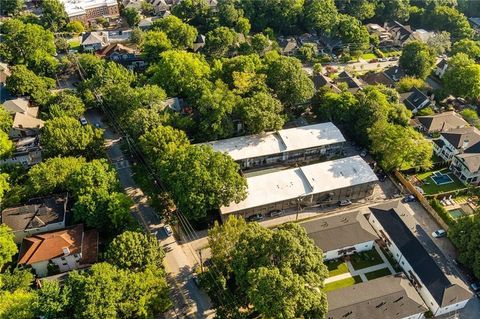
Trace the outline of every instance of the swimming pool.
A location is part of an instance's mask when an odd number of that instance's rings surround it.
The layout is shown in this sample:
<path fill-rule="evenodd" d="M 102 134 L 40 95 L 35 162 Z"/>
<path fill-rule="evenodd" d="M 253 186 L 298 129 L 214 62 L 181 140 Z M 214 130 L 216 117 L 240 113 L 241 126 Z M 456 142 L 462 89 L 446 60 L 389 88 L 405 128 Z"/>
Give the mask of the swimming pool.
<path fill-rule="evenodd" d="M 454 210 L 449 210 L 448 213 L 455 219 L 457 219 L 461 217 L 465 216 L 465 214 L 463 210 L 461 209 L 452 209 Z"/>
<path fill-rule="evenodd" d="M 436 172 L 431 175 L 431 179 L 438 185 L 442 185 L 452 183 L 453 181 L 453 180 L 449 175 L 440 173 L 441 172 Z"/>

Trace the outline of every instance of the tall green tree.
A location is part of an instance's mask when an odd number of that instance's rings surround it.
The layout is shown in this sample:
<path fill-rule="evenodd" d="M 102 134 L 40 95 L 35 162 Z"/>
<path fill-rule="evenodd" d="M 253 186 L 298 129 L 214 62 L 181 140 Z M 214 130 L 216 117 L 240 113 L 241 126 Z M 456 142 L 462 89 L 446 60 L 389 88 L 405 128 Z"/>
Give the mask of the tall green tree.
<path fill-rule="evenodd" d="M 89 158 L 93 158 L 102 154 L 103 148 L 103 130 L 95 128 L 89 124 L 82 126 L 78 119 L 70 117 L 64 116 L 54 118 L 45 122 L 41 137 L 41 142 L 45 156 L 50 157 L 59 155 L 62 156 L 85 156 Z"/>
<path fill-rule="evenodd" d="M 66 12 L 63 4 L 58 0 L 44 0 L 41 5 L 42 11 L 41 21 L 45 28 L 51 29 L 53 32 L 60 30 L 66 26 L 68 20 L 68 16 Z"/>
<path fill-rule="evenodd" d="M 9 138 L 8 134 L 2 131 L 0 131 L 0 159 L 6 158 L 7 157 L 11 155 L 15 148 L 13 141 Z"/>
<path fill-rule="evenodd" d="M 207 215 L 207 211 L 218 208 L 223 205 L 228 205 L 232 202 L 238 202 L 246 197 L 246 182 L 244 177 L 239 174 L 239 166 L 227 155 L 219 152 L 215 152 L 210 146 L 192 146 L 181 152 L 177 152 L 171 161 L 166 163 L 160 167 L 160 176 L 165 183 L 167 188 L 174 198 L 177 205 L 188 218 L 193 219 L 201 218 Z"/>
<path fill-rule="evenodd" d="M 288 107 L 292 107 L 297 104 L 305 102 L 313 96 L 314 92 L 314 84 L 302 68 L 302 64 L 298 59 L 289 57 L 278 57 L 270 61 L 267 61 L 266 73 L 268 86 L 272 89 L 279 99 L 283 103 Z"/>
<path fill-rule="evenodd" d="M 150 80 L 154 83 L 162 86 L 169 96 L 198 96 L 198 92 L 206 78 L 210 76 L 210 67 L 206 61 L 199 55 L 183 51 L 166 51 L 161 54 L 161 59 L 157 65 L 152 66 L 148 71 L 151 75 Z"/>
<path fill-rule="evenodd" d="M 252 96 L 253 97 L 244 98 L 241 104 L 241 111 L 243 122 L 248 133 L 253 134 L 274 130 L 278 130 L 282 128 L 285 122 L 285 116 L 282 115 L 283 111 L 283 107 L 280 101 L 273 97 L 269 94 L 264 92 L 259 92 Z"/>
<path fill-rule="evenodd" d="M 459 259 L 462 264 L 467 265 L 473 270 L 475 276 L 480 277 L 480 255 L 479 251 L 480 245 L 480 239 L 477 234 L 480 230 L 480 220 L 478 216 L 474 216 L 473 218 L 462 218 L 452 225 L 448 233 L 449 237 L 458 250 L 459 252 Z"/>
<path fill-rule="evenodd" d="M 40 25 L 25 23 L 17 19 L 9 19 L 4 21 L 0 29 L 3 34 L 2 40 L 0 43 L 0 55 L 4 60 L 10 64 L 28 63 L 43 55 L 55 55 L 55 50 L 54 37 L 53 33 L 47 30 L 43 29 Z"/>
<path fill-rule="evenodd" d="M 144 34 L 144 38 L 141 45 L 142 51 L 143 56 L 148 60 L 154 62 L 160 60 L 160 54 L 163 52 L 168 50 L 172 48 L 172 45 L 169 39 L 165 33 L 161 31 L 149 31 Z"/>
<path fill-rule="evenodd" d="M 218 27 L 213 30 L 209 31 L 206 36 L 206 40 L 205 49 L 208 54 L 213 57 L 218 58 L 224 57 L 232 48 L 236 41 L 237 36 L 235 31 L 227 27 Z"/>
<path fill-rule="evenodd" d="M 376 18 L 380 19 L 380 20 L 385 22 L 394 20 L 402 22 L 408 21 L 410 14 L 410 0 L 384 0 L 378 2 L 376 8 Z"/>
<path fill-rule="evenodd" d="M 207 0 L 186 0 L 179 3 L 172 8 L 172 13 L 176 16 L 180 18 L 184 21 L 189 23 L 193 25 L 205 25 L 209 12 L 209 6 Z"/>
<path fill-rule="evenodd" d="M 70 180 L 72 173 L 80 169 L 84 164 L 86 160 L 82 157 L 54 157 L 45 160 L 34 166 L 28 171 L 27 188 L 32 196 L 36 196 L 65 191 L 67 188 L 67 184 Z"/>
<path fill-rule="evenodd" d="M 8 111 L 4 108 L 2 104 L 0 104 L 0 131 L 3 131 L 4 133 L 8 133 L 10 130 L 12 126 L 13 122 L 13 120 L 11 116 Z"/>
<path fill-rule="evenodd" d="M 334 0 L 306 0 L 304 5 L 304 9 L 305 23 L 307 27 L 316 29 L 321 32 L 325 32 L 327 33 L 333 30 L 337 22 L 337 9 L 335 5 Z"/>
<path fill-rule="evenodd" d="M 427 18 L 427 22 L 430 27 L 436 30 L 441 30 L 450 32 L 453 38 L 457 40 L 469 38 L 473 38 L 474 31 L 470 25 L 466 17 L 456 9 L 448 6 L 441 5 L 436 7 L 432 10 L 425 10 L 428 14 Z"/>
<path fill-rule="evenodd" d="M 476 63 L 465 54 L 459 53 L 450 59 L 448 63 L 448 67 L 444 75 L 445 90 L 454 95 L 475 100 L 480 97 L 480 65 Z"/>
<path fill-rule="evenodd" d="M 323 283 L 328 271 L 323 263 L 323 252 L 313 244 L 302 227 L 296 224 L 285 224 L 274 230 L 266 229 L 255 223 L 248 224 L 231 216 L 222 227 L 216 225 L 209 233 L 209 241 L 212 245 L 212 258 L 216 263 L 216 270 L 210 270 L 201 278 L 218 311 L 226 317 L 236 317 L 240 316 L 239 308 L 246 311 L 243 315 L 255 314 L 269 318 L 323 318 L 327 310 L 326 296 L 323 291 Z M 236 297 L 228 301 L 228 295 Z"/>
<path fill-rule="evenodd" d="M 189 141 L 186 135 L 183 131 L 175 129 L 170 126 L 159 125 L 142 135 L 139 139 L 139 144 L 142 151 L 150 162 L 159 165 L 163 162 L 172 160 L 172 157 L 178 152 L 182 152 L 186 147 L 190 145 Z"/>
<path fill-rule="evenodd" d="M 429 169 L 432 165 L 431 159 L 433 151 L 431 142 L 425 139 L 421 134 L 410 127 L 405 127 L 395 124 L 379 121 L 372 126 L 369 130 L 369 137 L 371 141 L 371 151 L 379 157 L 379 162 L 382 168 L 388 171 L 396 169 L 405 169 L 414 168 Z"/>
<path fill-rule="evenodd" d="M 479 61 L 480 59 L 480 42 L 472 40 L 466 39 L 462 39 L 462 40 L 455 42 L 450 53 L 452 57 L 453 56 L 459 53 L 463 53 L 465 54 L 470 58 L 474 60 Z"/>
<path fill-rule="evenodd" d="M 50 96 L 49 90 L 55 86 L 55 81 L 50 78 L 38 76 L 23 65 L 17 65 L 11 68 L 11 76 L 7 77 L 6 85 L 7 89 L 13 94 L 18 96 L 29 95 L 32 97 L 33 101 L 39 104 L 45 104 L 48 100 Z"/>
<path fill-rule="evenodd" d="M 36 300 L 36 294 L 31 291 L 20 289 L 13 292 L 5 291 L 0 291 L 0 319 L 8 319 L 12 318 L 21 319 L 29 319 L 34 318 L 34 312 L 33 305 Z"/>
<path fill-rule="evenodd" d="M 425 79 L 430 73 L 435 63 L 435 54 L 432 48 L 431 48 L 426 44 L 422 42 L 418 41 L 412 41 L 405 45 L 402 51 L 402 53 L 399 61 L 399 65 L 405 70 L 406 74 L 423 79 Z"/>
<path fill-rule="evenodd" d="M 71 291 L 71 311 L 76 319 L 85 318 L 99 319 L 106 318 L 149 318 L 158 313 L 166 311 L 171 305 L 168 295 L 168 289 L 164 271 L 159 268 L 148 268 L 144 271 L 136 273 L 120 269 L 107 263 L 99 263 L 92 266 L 90 270 L 82 273 L 75 271 L 71 273 L 65 284 Z"/>
<path fill-rule="evenodd" d="M 3 268 L 4 265 L 12 261 L 12 257 L 16 254 L 18 250 L 16 245 L 14 241 L 14 236 L 12 230 L 7 225 L 3 224 L 0 227 L 0 268 Z"/>
<path fill-rule="evenodd" d="M 125 18 L 127 23 L 129 27 L 134 28 L 132 27 L 137 27 L 141 20 L 141 16 L 138 10 L 132 7 L 127 8 L 123 9 L 121 15 Z"/>
<path fill-rule="evenodd" d="M 9 177 L 9 175 L 5 173 L 0 173 L 0 202 L 3 200 L 4 194 L 10 190 Z"/>
<path fill-rule="evenodd" d="M 361 53 L 369 48 L 370 38 L 369 34 L 366 28 L 359 20 L 354 17 L 344 14 L 340 14 L 338 18 L 338 23 L 335 32 L 342 40 L 351 54 L 356 55 Z"/>
<path fill-rule="evenodd" d="M 23 10 L 25 4 L 25 0 L 1 0 L 0 3 L 0 10 L 6 15 L 15 15 L 19 13 L 19 12 Z"/>
<path fill-rule="evenodd" d="M 111 264 L 123 269 L 127 269 L 135 271 L 142 270 L 150 266 L 162 267 L 162 261 L 164 257 L 164 253 L 163 249 L 159 244 L 158 239 L 153 235 L 147 235 L 140 232 L 130 231 L 126 231 L 117 236 L 110 244 L 106 253 L 106 260 Z"/>
<path fill-rule="evenodd" d="M 174 48 L 181 49 L 188 49 L 193 47 L 193 44 L 196 39 L 198 32 L 195 27 L 183 22 L 181 19 L 173 15 L 171 15 L 163 19 L 157 19 L 153 22 L 152 26 L 152 30 L 164 32 L 168 38 L 171 42 Z"/>
<path fill-rule="evenodd" d="M 303 10 L 304 0 L 265 0 L 261 1 L 253 0 L 244 0 L 239 2 L 239 4 L 243 10 L 245 17 L 247 17 L 252 24 L 253 31 L 262 31 L 269 27 L 278 32 L 283 33 L 292 32 L 298 30 L 299 23 L 303 18 Z"/>
<path fill-rule="evenodd" d="M 41 316 L 46 319 L 66 318 L 68 315 L 65 313 L 69 304 L 70 300 L 68 298 L 68 289 L 66 288 L 62 289 L 57 281 L 48 281 L 46 280 L 42 282 L 41 288 L 37 292 L 38 301 L 34 304 L 34 309 L 35 314 Z"/>
<path fill-rule="evenodd" d="M 63 91 L 54 96 L 48 106 L 48 117 L 51 118 L 65 116 L 74 118 L 78 118 L 86 111 L 86 107 L 81 99 L 71 91 Z"/>

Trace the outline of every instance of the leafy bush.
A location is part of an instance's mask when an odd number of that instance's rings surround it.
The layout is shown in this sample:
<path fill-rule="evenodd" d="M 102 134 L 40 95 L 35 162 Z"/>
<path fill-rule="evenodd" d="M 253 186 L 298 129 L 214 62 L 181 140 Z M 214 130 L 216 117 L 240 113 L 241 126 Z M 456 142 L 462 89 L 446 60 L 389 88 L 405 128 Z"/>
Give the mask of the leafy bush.
<path fill-rule="evenodd" d="M 444 207 L 443 207 L 438 199 L 431 199 L 430 202 L 431 207 L 435 210 L 446 224 L 449 225 L 449 226 L 454 224 L 455 222 L 455 220 L 453 218 Z"/>

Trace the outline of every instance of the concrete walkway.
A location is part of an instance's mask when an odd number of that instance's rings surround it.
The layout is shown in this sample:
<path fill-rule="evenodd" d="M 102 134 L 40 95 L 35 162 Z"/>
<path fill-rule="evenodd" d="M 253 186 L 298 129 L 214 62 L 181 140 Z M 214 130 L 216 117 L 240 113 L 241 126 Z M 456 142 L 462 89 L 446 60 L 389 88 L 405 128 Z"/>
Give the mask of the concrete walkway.
<path fill-rule="evenodd" d="M 392 274 L 395 274 L 396 272 L 392 266 L 389 262 L 388 260 L 381 249 L 375 244 L 374 243 L 374 247 L 377 252 L 380 256 L 384 262 L 385 263 Z"/>
<path fill-rule="evenodd" d="M 325 284 L 329 284 L 328 283 L 337 281 L 345 279 L 352 277 L 351 273 L 347 272 L 347 273 L 342 274 L 325 279 Z"/>

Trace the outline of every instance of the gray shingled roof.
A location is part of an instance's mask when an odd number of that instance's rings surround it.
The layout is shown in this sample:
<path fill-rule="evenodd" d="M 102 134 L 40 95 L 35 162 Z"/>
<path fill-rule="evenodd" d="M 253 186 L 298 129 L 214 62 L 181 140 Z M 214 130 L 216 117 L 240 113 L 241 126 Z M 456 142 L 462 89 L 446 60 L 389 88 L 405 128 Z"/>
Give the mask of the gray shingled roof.
<path fill-rule="evenodd" d="M 327 295 L 329 310 L 326 317 L 333 319 L 343 319 L 347 318 L 364 319 L 399 319 L 426 312 L 428 309 L 419 295 L 412 285 L 404 275 L 393 275 L 391 276 L 383 277 L 332 291 L 328 292 Z"/>
<path fill-rule="evenodd" d="M 458 115 L 454 112 L 446 112 L 442 113 L 429 116 L 418 116 L 417 119 L 428 132 L 443 132 L 448 131 L 452 129 L 462 128 L 463 127 L 468 126 L 468 124 L 462 117 Z"/>
<path fill-rule="evenodd" d="M 339 249 L 374 240 L 379 239 L 375 232 L 375 231 L 361 212 L 356 211 L 354 212 L 327 217 L 306 222 L 301 224 L 305 229 L 309 237 L 314 240 L 315 244 L 323 250 L 324 252 Z"/>
<path fill-rule="evenodd" d="M 442 136 L 452 145 L 457 149 L 461 148 L 465 143 L 468 148 L 480 142 L 480 132 L 473 127 L 465 127 L 463 128 L 453 129 L 447 132 L 441 133 Z"/>

